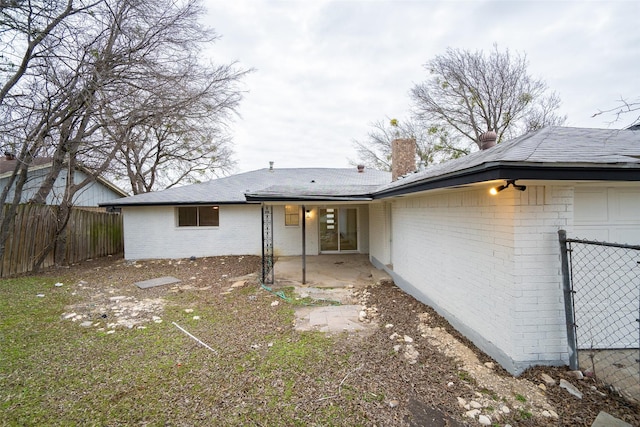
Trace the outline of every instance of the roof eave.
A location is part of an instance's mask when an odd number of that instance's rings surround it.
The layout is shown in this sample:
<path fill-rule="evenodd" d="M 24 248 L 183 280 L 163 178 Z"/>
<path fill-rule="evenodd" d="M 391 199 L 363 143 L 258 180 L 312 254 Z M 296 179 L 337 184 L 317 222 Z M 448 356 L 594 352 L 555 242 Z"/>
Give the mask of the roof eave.
<path fill-rule="evenodd" d="M 99 207 L 107 207 L 120 208 L 127 207 L 150 206 L 185 206 L 208 205 L 232 205 L 255 204 L 255 202 L 245 201 L 177 201 L 155 202 L 147 202 L 125 203 L 120 203 L 116 200 L 108 203 L 100 203 Z"/>
<path fill-rule="evenodd" d="M 572 181 L 588 180 L 609 181 L 640 181 L 640 164 L 601 164 L 597 165 L 591 164 L 542 164 L 499 162 L 492 162 L 449 174 L 416 181 L 392 188 L 379 191 L 373 194 L 373 199 L 378 199 L 409 194 L 418 192 L 483 182 L 499 179 L 565 180 Z"/>

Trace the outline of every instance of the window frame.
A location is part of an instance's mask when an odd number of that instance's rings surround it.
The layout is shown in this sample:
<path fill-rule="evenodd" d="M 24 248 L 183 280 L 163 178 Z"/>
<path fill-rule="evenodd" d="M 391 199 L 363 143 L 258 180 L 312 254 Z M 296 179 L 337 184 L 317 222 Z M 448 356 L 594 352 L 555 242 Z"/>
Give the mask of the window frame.
<path fill-rule="evenodd" d="M 285 227 L 299 227 L 300 225 L 300 206 L 298 205 L 285 205 L 284 208 L 284 223 Z M 295 213 L 287 211 L 287 208 L 295 208 L 296 212 Z M 295 224 L 291 224 L 290 225 L 289 220 L 294 218 L 296 219 L 296 223 Z"/>
<path fill-rule="evenodd" d="M 175 210 L 175 223 L 177 228 L 218 228 L 220 225 L 220 205 L 194 205 L 186 206 L 177 206 Z M 181 209 L 195 209 L 196 216 L 195 219 L 195 224 L 181 225 Z M 201 209 L 211 209 L 217 212 L 217 215 L 215 215 L 215 224 L 201 225 Z M 203 220 L 207 220 L 204 217 Z"/>

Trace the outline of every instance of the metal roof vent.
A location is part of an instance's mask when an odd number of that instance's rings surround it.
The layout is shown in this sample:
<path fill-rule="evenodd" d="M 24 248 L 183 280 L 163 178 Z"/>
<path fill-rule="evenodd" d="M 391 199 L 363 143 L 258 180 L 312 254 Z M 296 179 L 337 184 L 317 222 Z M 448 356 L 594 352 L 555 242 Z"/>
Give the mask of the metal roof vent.
<path fill-rule="evenodd" d="M 497 134 L 494 130 L 489 130 L 479 136 L 479 146 L 481 150 L 484 150 L 492 147 L 496 145 L 497 135 Z"/>
<path fill-rule="evenodd" d="M 363 173 L 365 168 L 365 165 L 359 164 L 358 166 L 357 164 L 357 169 L 358 173 Z"/>
<path fill-rule="evenodd" d="M 274 161 L 269 161 L 269 171 L 271 172 L 273 171 Z"/>

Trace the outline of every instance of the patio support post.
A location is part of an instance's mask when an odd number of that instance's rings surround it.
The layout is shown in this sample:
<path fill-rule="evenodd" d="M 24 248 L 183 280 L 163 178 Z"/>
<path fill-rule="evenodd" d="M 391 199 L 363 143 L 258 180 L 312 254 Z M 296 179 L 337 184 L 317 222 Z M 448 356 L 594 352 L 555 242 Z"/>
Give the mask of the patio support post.
<path fill-rule="evenodd" d="M 306 284 L 306 210 L 305 205 L 302 205 L 302 284 Z"/>

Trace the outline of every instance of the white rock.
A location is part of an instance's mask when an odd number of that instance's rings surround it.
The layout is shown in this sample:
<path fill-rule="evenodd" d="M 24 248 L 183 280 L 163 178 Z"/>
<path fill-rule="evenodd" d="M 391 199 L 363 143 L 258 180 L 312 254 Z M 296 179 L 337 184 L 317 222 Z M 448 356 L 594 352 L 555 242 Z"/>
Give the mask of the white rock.
<path fill-rule="evenodd" d="M 366 311 L 364 310 L 363 310 L 359 312 L 359 321 L 362 322 L 366 319 L 367 315 Z"/>
<path fill-rule="evenodd" d="M 58 282 L 53 285 L 56 287 L 62 287 L 63 285 L 63 283 L 59 282 Z"/>
<path fill-rule="evenodd" d="M 231 285 L 231 288 L 237 288 L 245 286 L 246 282 L 244 281 L 237 281 Z"/>
<path fill-rule="evenodd" d="M 128 298 L 129 297 L 125 296 L 120 295 L 122 296 L 118 296 L 110 297 L 109 300 L 111 301 L 115 301 L 113 302 L 124 300 Z"/>
<path fill-rule="evenodd" d="M 547 385 L 555 385 L 556 383 L 556 382 L 553 378 L 548 375 L 544 373 L 541 374 L 541 378 L 546 384 Z"/>
<path fill-rule="evenodd" d="M 541 383 L 538 386 L 538 388 L 542 389 L 541 390 L 545 391 L 547 390 L 547 386 L 546 388 L 545 384 Z"/>
<path fill-rule="evenodd" d="M 582 399 L 582 394 L 574 385 L 563 379 L 561 379 L 560 382 L 560 387 L 565 389 L 571 394 L 576 397 L 580 399 Z"/>
<path fill-rule="evenodd" d="M 385 325 L 386 330 L 387 329 L 389 329 L 393 327 L 393 324 L 389 324 L 391 323 Z"/>
<path fill-rule="evenodd" d="M 505 405 L 504 405 L 500 407 L 500 412 L 504 413 L 505 414 L 509 414 L 510 412 L 510 408 Z"/>
<path fill-rule="evenodd" d="M 494 363 L 492 362 L 485 362 L 484 365 L 486 367 L 489 369 L 494 369 Z"/>
<path fill-rule="evenodd" d="M 398 406 L 399 405 L 399 401 L 397 400 L 392 400 L 389 402 L 389 406 L 392 408 L 394 408 Z"/>
<path fill-rule="evenodd" d="M 198 315 L 194 316 L 193 315 L 193 320 L 200 320 L 200 316 L 196 316 Z"/>
<path fill-rule="evenodd" d="M 398 338 L 399 336 L 399 334 L 394 332 L 394 333 L 389 336 L 390 341 L 391 340 L 394 340 Z"/>
<path fill-rule="evenodd" d="M 545 410 L 542 412 L 542 416 L 547 418 L 551 418 L 558 419 L 559 417 L 557 413 L 555 411 L 551 410 Z"/>
<path fill-rule="evenodd" d="M 398 344 L 396 346 L 395 344 L 393 348 L 396 353 L 399 352 L 402 346 L 403 345 Z"/>
<path fill-rule="evenodd" d="M 569 374 L 575 378 L 579 380 L 585 379 L 583 374 L 580 370 L 576 370 L 574 371 L 570 371 Z"/>
<path fill-rule="evenodd" d="M 46 296 L 43 294 L 38 294 L 37 293 L 36 297 L 42 298 Z"/>
<path fill-rule="evenodd" d="M 406 344 L 404 356 L 406 360 L 407 360 L 409 364 L 413 364 L 417 363 L 417 359 L 419 355 L 419 352 L 410 344 L 408 344 L 407 346 Z"/>
<path fill-rule="evenodd" d="M 449 382 L 448 381 L 447 386 L 450 387 L 454 386 L 454 382 Z"/>
<path fill-rule="evenodd" d="M 404 341 L 408 343 L 413 343 L 413 341 L 414 341 L 412 337 L 405 335 L 404 336 Z"/>
<path fill-rule="evenodd" d="M 482 412 L 478 409 L 472 409 L 474 410 L 470 410 L 466 412 L 465 411 L 465 416 L 469 417 L 470 418 L 474 418 Z"/>
<path fill-rule="evenodd" d="M 458 402 L 459 406 L 464 407 L 466 407 L 464 406 L 468 404 L 467 403 L 465 399 L 460 397 L 457 397 Z"/>
<path fill-rule="evenodd" d="M 478 422 L 482 425 L 491 425 L 491 418 L 485 415 L 480 415 L 478 418 Z"/>
<path fill-rule="evenodd" d="M 276 300 L 272 302 L 271 305 L 273 307 L 277 306 L 279 305 L 279 301 L 277 300 Z"/>
<path fill-rule="evenodd" d="M 87 328 L 93 326 L 93 322 L 91 321 L 85 321 L 80 324 L 81 327 L 83 327 Z"/>
<path fill-rule="evenodd" d="M 64 319 L 69 319 L 76 316 L 77 315 L 74 311 L 74 313 L 69 313 L 64 315 Z"/>
<path fill-rule="evenodd" d="M 184 310 L 186 313 L 192 313 L 194 310 L 190 308 L 188 308 Z"/>
<path fill-rule="evenodd" d="M 478 402 L 473 400 L 469 402 L 470 407 L 475 408 L 473 409 L 478 409 L 482 408 L 482 404 L 481 404 Z"/>

